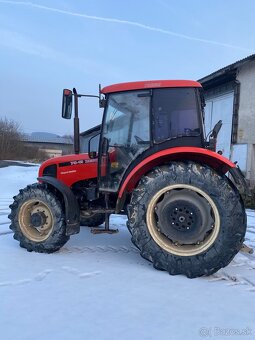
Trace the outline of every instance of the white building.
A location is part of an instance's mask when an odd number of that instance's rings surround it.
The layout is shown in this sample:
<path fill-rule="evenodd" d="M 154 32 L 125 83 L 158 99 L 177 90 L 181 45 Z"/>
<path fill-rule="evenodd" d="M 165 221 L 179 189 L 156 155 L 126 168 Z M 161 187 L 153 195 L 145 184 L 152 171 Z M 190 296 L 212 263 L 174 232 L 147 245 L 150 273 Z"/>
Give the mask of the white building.
<path fill-rule="evenodd" d="M 208 133 L 221 118 L 223 125 L 218 137 L 217 149 L 223 151 L 223 155 L 229 158 L 233 161 L 237 161 L 241 169 L 244 173 L 251 186 L 255 187 L 255 54 L 248 57 L 223 68 L 199 80 L 203 86 L 205 91 L 206 104 L 205 113 L 205 117 L 206 132 Z"/>

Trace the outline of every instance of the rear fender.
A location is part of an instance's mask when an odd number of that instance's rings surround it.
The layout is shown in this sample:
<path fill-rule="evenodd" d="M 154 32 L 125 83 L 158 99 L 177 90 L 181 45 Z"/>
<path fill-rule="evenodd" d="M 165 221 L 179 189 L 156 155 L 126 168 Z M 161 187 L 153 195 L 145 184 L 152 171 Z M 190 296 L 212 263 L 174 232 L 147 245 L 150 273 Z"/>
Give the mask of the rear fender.
<path fill-rule="evenodd" d="M 243 174 L 238 165 L 234 168 L 231 168 L 229 171 L 235 183 L 235 184 L 241 195 L 244 200 L 248 197 L 251 197 L 252 195 L 251 189 L 250 189 L 246 180 Z"/>
<path fill-rule="evenodd" d="M 45 183 L 51 187 L 55 188 L 63 197 L 65 206 L 66 226 L 66 235 L 70 235 L 79 233 L 80 229 L 80 211 L 78 203 L 76 198 L 70 188 L 55 178 L 48 176 L 41 176 L 43 177 L 38 177 L 38 181 L 44 183 Z"/>
<path fill-rule="evenodd" d="M 126 194 L 130 192 L 135 188 L 139 181 L 141 177 L 150 171 L 156 166 L 168 163 L 172 161 L 184 161 L 188 160 L 197 162 L 201 164 L 205 164 L 214 169 L 219 173 L 225 174 L 231 169 L 237 168 L 234 163 L 219 154 L 209 150 L 195 147 L 175 147 L 177 148 L 166 149 L 155 153 L 142 160 L 136 167 L 131 170 L 129 174 L 125 178 L 121 185 L 118 196 L 117 208 L 123 206 L 123 201 Z"/>

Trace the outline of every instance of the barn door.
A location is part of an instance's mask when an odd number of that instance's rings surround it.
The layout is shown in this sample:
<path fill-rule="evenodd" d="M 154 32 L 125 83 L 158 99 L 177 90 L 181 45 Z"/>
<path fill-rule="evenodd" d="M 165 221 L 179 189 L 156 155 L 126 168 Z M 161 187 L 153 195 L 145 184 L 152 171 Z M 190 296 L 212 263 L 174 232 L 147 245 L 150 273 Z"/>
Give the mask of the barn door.
<path fill-rule="evenodd" d="M 206 100 L 205 115 L 205 124 L 206 134 L 208 134 L 213 128 L 216 123 L 220 120 L 222 120 L 223 124 L 218 136 L 217 143 L 217 151 L 222 150 L 224 157 L 230 158 L 231 137 L 232 129 L 233 105 L 234 93 L 232 92 L 225 95 L 212 98 Z"/>

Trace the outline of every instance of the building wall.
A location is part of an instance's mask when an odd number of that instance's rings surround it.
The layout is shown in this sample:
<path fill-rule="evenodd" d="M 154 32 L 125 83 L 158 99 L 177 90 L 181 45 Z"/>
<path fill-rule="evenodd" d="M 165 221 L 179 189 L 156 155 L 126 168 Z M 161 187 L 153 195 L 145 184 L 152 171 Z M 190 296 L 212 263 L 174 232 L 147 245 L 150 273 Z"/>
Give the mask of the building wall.
<path fill-rule="evenodd" d="M 216 150 L 222 152 L 224 157 L 231 158 L 231 141 L 232 125 L 233 109 L 234 93 L 231 88 L 227 89 L 225 86 L 221 89 L 217 88 L 216 91 L 207 92 L 205 98 L 206 102 L 205 113 L 205 120 L 206 136 L 212 130 L 217 122 L 221 119 L 223 124 L 218 136 L 217 141 L 217 145 Z"/>
<path fill-rule="evenodd" d="M 238 143 L 242 143 L 255 144 L 255 60 L 244 65 L 238 70 L 237 79 L 240 83 L 240 98 L 239 111 L 238 134 Z"/>
<path fill-rule="evenodd" d="M 50 150 L 50 154 L 59 155 L 63 155 L 73 153 L 73 147 L 72 145 L 64 144 L 45 143 L 39 142 L 26 142 L 22 142 L 27 146 L 35 147 L 41 150 L 44 150 L 47 154 L 49 149 Z M 56 152 L 52 151 L 55 150 Z"/>
<path fill-rule="evenodd" d="M 242 145 L 247 144 L 247 161 L 246 166 L 247 170 L 246 177 L 250 182 L 253 187 L 255 184 L 255 61 L 250 61 L 239 68 L 237 75 L 237 79 L 240 83 L 240 96 L 239 111 L 238 126 L 237 143 Z"/>
<path fill-rule="evenodd" d="M 240 83 L 240 91 L 238 115 L 238 122 L 237 129 L 233 129 L 232 121 L 235 108 L 235 82 L 224 83 L 206 90 L 205 93 L 205 97 L 207 105 L 205 109 L 206 118 L 205 121 L 207 128 L 212 129 L 217 120 L 222 119 L 223 121 L 223 125 L 218 137 L 217 150 L 221 148 L 225 157 L 229 158 L 233 161 L 238 161 L 238 164 L 252 187 L 255 187 L 255 61 L 244 64 L 237 72 L 237 79 Z M 229 105 L 223 105 L 227 96 L 229 99 Z M 235 130 L 235 134 L 235 138 L 232 137 Z M 218 106 L 217 103 L 223 104 Z"/>

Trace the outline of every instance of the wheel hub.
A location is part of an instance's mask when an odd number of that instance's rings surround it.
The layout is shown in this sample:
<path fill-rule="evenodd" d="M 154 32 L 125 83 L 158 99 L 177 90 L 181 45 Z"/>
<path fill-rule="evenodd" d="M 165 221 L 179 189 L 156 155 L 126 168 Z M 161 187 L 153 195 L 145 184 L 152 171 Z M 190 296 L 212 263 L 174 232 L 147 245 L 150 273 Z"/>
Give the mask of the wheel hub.
<path fill-rule="evenodd" d="M 202 197 L 195 192 L 186 189 L 184 190 L 174 190 L 165 194 L 162 200 L 157 204 L 155 209 L 158 226 L 161 232 L 174 243 L 183 244 L 195 244 L 201 242 L 205 237 L 207 232 L 212 229 L 213 220 L 211 216 L 210 206 Z"/>
<path fill-rule="evenodd" d="M 160 220 L 164 219 L 164 223 L 162 224 L 162 228 L 167 236 L 169 232 L 169 228 L 168 224 L 169 222 L 173 229 L 179 231 L 186 232 L 192 231 L 196 228 L 201 224 L 201 218 L 198 210 L 195 205 L 186 201 L 178 201 L 170 202 L 165 202 L 164 209 L 161 209 L 160 212 L 163 216 L 161 216 Z"/>
<path fill-rule="evenodd" d="M 31 215 L 30 221 L 33 227 L 37 228 L 45 224 L 46 224 L 47 216 L 42 212 L 36 212 Z"/>

